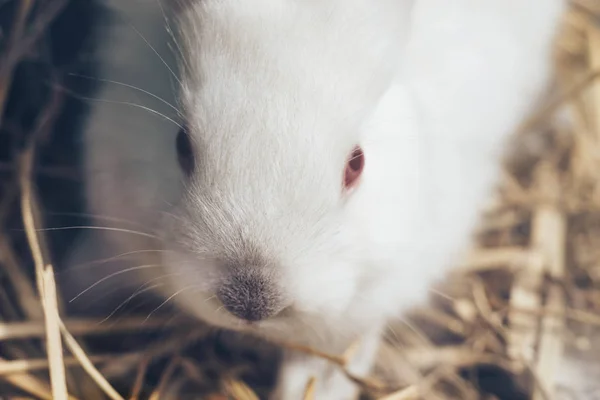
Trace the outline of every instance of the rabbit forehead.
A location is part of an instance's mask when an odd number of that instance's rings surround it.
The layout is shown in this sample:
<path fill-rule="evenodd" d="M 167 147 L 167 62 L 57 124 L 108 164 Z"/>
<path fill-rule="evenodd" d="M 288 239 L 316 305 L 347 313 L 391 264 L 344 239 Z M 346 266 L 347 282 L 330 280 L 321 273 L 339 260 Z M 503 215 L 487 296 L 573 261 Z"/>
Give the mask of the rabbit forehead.
<path fill-rule="evenodd" d="M 259 110 L 276 109 L 290 124 L 295 119 L 307 125 L 317 109 L 321 117 L 337 118 L 336 124 L 343 125 L 343 121 L 350 125 L 372 107 L 389 83 L 395 71 L 397 58 L 389 55 L 399 53 L 401 36 L 397 17 L 401 7 L 387 6 L 397 12 L 372 11 L 372 7 L 363 7 L 367 10 L 361 15 L 363 0 L 353 0 L 354 7 L 340 7 L 339 1 L 313 2 L 297 2 L 288 0 L 247 2 L 226 0 L 199 2 L 181 17 L 180 26 L 185 81 L 183 100 L 189 114 L 196 117 L 200 113 L 205 123 L 218 116 L 229 121 L 239 119 L 245 109 Z"/>

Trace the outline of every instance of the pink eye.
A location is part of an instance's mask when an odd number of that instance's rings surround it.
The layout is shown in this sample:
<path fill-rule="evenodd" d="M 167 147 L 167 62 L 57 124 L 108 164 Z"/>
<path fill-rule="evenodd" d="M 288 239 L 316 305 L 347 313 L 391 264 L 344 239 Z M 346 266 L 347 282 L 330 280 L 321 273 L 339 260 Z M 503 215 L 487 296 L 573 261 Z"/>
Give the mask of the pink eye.
<path fill-rule="evenodd" d="M 353 150 L 346 164 L 344 174 L 344 188 L 349 189 L 356 185 L 357 181 L 361 174 L 363 170 L 364 166 L 364 153 L 360 147 L 356 146 Z"/>

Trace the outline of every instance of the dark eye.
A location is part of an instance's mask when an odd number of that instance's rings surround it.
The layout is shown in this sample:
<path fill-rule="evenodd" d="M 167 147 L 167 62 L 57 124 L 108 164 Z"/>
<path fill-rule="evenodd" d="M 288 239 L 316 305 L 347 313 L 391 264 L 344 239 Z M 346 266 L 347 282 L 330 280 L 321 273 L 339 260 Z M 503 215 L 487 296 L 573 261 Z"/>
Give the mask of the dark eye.
<path fill-rule="evenodd" d="M 194 169 L 194 158 L 192 146 L 189 136 L 185 129 L 180 129 L 177 135 L 176 142 L 176 146 L 178 161 L 182 170 L 187 176 L 191 175 Z"/>
<path fill-rule="evenodd" d="M 344 174 L 344 188 L 349 189 L 356 185 L 364 167 L 364 154 L 362 150 L 358 145 L 353 150 L 348 159 L 346 163 Z"/>

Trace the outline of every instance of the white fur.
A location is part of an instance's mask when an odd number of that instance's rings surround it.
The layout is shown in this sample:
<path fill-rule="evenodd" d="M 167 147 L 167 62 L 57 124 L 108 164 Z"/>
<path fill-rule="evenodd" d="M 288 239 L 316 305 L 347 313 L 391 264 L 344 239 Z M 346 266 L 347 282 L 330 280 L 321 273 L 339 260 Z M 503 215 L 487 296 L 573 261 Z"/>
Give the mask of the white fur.
<path fill-rule="evenodd" d="M 181 104 L 197 150 L 198 172 L 186 185 L 176 163 L 174 124 L 139 110 L 118 106 L 99 106 L 90 118 L 86 135 L 87 177 L 90 209 L 97 214 L 132 220 L 161 236 L 158 240 L 111 232 L 103 239 L 112 255 L 139 249 L 165 249 L 166 253 L 143 253 L 134 262 L 161 266 L 136 275 L 139 282 L 170 273 L 165 297 L 185 288 L 174 299 L 183 309 L 216 326 L 240 329 L 240 323 L 211 300 L 218 285 L 222 257 L 243 258 L 248 251 L 256 251 L 269 261 L 274 283 L 283 288 L 293 310 L 282 317 L 260 322 L 253 332 L 269 337 L 296 341 L 340 353 L 355 338 L 365 335 L 365 351 L 354 366 L 361 375 L 369 371 L 379 329 L 388 320 L 426 297 L 430 283 L 442 276 L 466 243 L 480 204 L 494 183 L 503 142 L 518 124 L 544 87 L 549 71 L 551 42 L 564 0 L 378 0 L 305 0 L 209 0 L 192 2 L 177 18 L 183 52 Z M 128 25 L 113 28 L 110 54 L 106 54 L 104 72 L 108 79 L 122 80 L 174 101 L 169 72 Z M 114 4 L 130 18 L 136 17 L 149 41 L 164 48 L 163 16 L 156 4 L 121 0 Z M 293 357 L 284 366 L 278 394 L 284 398 L 298 398 L 311 372 L 324 376 L 325 367 Z M 359 185 L 348 197 L 341 193 L 343 164 L 355 143 L 364 147 L 366 165 Z M 317 399 L 348 399 L 356 393 L 342 376 L 334 374 L 322 386 Z M 102 98 L 123 95 L 122 88 L 106 84 Z M 169 107 L 152 100 L 151 107 L 177 118 Z"/>

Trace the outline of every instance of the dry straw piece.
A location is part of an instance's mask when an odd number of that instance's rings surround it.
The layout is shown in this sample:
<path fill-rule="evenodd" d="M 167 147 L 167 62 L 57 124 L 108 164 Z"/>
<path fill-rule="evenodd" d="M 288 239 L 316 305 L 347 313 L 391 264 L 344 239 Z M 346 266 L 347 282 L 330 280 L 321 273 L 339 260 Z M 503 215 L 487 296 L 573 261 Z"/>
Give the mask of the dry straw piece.
<path fill-rule="evenodd" d="M 328 354 L 291 343 L 273 344 L 325 360 L 346 374 L 368 397 L 381 400 L 456 399 L 558 399 L 566 390 L 582 390 L 586 382 L 600 381 L 600 375 L 576 382 L 572 380 L 600 368 L 600 356 L 585 358 L 600 352 L 600 79 L 600 3 L 594 0 L 573 0 L 557 44 L 555 89 L 547 101 L 526 120 L 515 136 L 516 143 L 535 143 L 535 147 L 516 146 L 527 150 L 510 156 L 501 181 L 482 217 L 472 247 L 444 284 L 431 290 L 431 303 L 408 314 L 405 320 L 391 324 L 378 356 L 374 376 L 356 377 L 346 369 L 357 344 L 343 354 Z M 41 163 L 35 155 L 39 145 L 57 139 L 56 124 L 63 111 L 65 92 L 54 88 L 25 136 L 25 148 L 15 148 L 16 160 L 0 161 L 0 282 L 11 294 L 0 293 L 0 389 L 38 399 L 188 399 L 190 391 L 198 394 L 193 398 L 253 400 L 264 397 L 264 388 L 247 378 L 249 370 L 258 369 L 256 362 L 240 356 L 227 365 L 215 350 L 220 346 L 208 328 L 169 323 L 169 319 L 126 316 L 112 321 L 63 319 L 62 300 L 55 284 L 50 247 L 44 226 L 43 196 L 34 183 L 35 175 L 66 170 L 60 165 Z M 17 68 L 33 53 L 45 54 L 43 37 L 55 18 L 69 6 L 67 0 L 39 1 L 15 0 L 13 20 L 0 65 L 0 132 L 16 129 L 6 106 Z M 151 333 L 160 338 L 120 353 L 105 354 L 89 344 L 101 339 L 118 345 L 127 337 L 144 337 Z M 27 246 L 22 246 L 8 223 L 12 215 L 21 215 Z M 319 376 L 307 382 L 304 400 L 313 399 Z M 200 356 L 188 350 L 206 341 Z M 33 281 L 26 272 L 28 266 L 35 272 Z M 79 176 L 75 170 L 59 176 Z M 54 71 L 52 76 L 60 78 L 62 73 Z M 581 391 L 581 400 L 590 396 Z"/>

